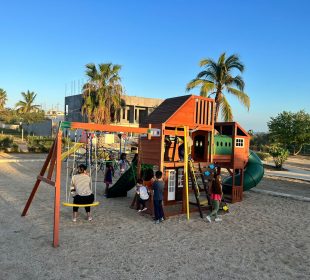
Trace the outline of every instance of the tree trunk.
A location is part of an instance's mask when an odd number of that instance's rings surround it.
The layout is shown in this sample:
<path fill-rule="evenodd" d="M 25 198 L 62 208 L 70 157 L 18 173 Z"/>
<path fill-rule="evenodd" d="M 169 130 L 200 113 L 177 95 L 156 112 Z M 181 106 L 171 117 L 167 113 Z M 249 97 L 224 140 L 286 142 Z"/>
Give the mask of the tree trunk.
<path fill-rule="evenodd" d="M 218 89 L 215 97 L 215 111 L 214 118 L 214 122 L 217 122 L 219 111 L 220 104 L 219 104 L 221 93 L 220 89 L 219 91 Z"/>
<path fill-rule="evenodd" d="M 298 151 L 296 153 L 294 148 L 294 153 L 293 154 L 294 156 L 298 155 L 301 151 L 303 147 L 303 145 L 300 145 L 300 147 Z"/>

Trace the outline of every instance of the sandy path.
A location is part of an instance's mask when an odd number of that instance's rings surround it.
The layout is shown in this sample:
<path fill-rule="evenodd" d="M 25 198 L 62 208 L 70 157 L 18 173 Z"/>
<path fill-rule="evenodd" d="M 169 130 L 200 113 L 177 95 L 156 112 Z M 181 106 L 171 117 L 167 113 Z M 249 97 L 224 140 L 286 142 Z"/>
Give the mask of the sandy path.
<path fill-rule="evenodd" d="M 102 204 L 94 210 L 94 221 L 90 223 L 84 220 L 84 211 L 80 210 L 81 216 L 76 224 L 71 222 L 71 209 L 61 207 L 61 217 L 60 248 L 56 249 L 52 248 L 53 196 L 53 189 L 43 183 L 34 201 L 26 218 L 21 218 L 20 214 L 33 185 L 34 178 L 42 163 L 31 162 L 26 164 L 18 163 L 0 164 L 0 279 L 166 279 L 310 279 L 310 232 L 309 217 L 310 203 L 259 194 L 251 192 L 245 193 L 243 202 L 231 205 L 231 212 L 223 217 L 223 222 L 208 224 L 199 218 L 197 213 L 192 214 L 189 222 L 182 216 L 174 217 L 159 225 L 154 225 L 149 217 L 140 216 L 133 210 L 129 209 L 131 198 L 106 199 L 98 195 Z M 266 177 L 261 183 L 262 187 L 275 183 Z M 281 181 L 276 182 L 282 186 Z"/>

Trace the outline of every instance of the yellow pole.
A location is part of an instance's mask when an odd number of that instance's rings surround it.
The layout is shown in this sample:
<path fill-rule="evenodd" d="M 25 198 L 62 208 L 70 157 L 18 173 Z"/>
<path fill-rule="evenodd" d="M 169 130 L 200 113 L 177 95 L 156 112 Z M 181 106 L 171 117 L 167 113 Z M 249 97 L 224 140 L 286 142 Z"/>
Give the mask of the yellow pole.
<path fill-rule="evenodd" d="M 188 143 L 187 139 L 188 133 L 187 126 L 184 126 L 184 176 L 185 182 L 186 200 L 187 220 L 189 220 L 189 199 L 188 182 Z"/>

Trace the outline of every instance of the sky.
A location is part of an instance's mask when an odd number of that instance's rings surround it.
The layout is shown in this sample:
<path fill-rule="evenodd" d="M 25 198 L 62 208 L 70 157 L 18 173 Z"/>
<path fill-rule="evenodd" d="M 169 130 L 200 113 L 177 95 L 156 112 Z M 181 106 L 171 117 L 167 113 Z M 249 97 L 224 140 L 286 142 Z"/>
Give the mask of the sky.
<path fill-rule="evenodd" d="M 21 93 L 29 90 L 37 93 L 36 103 L 42 105 L 44 109 L 56 108 L 63 109 L 65 95 L 78 94 L 78 89 L 87 79 L 85 75 L 85 64 L 90 63 L 105 63 L 109 62 L 122 65 L 121 78 L 127 95 L 160 98 L 168 98 L 188 94 L 185 90 L 187 83 L 203 70 L 199 65 L 199 61 L 204 58 L 211 58 L 215 60 L 225 51 L 227 55 L 238 54 L 246 69 L 242 75 L 245 81 L 245 92 L 250 96 L 251 106 L 249 112 L 233 97 L 226 95 L 233 109 L 234 120 L 238 122 L 247 130 L 251 129 L 255 132 L 268 131 L 267 122 L 284 110 L 295 112 L 303 109 L 310 114 L 310 0 L 224 0 L 220 1 L 204 0 L 161 0 L 153 1 L 149 0 L 113 1 L 96 0 L 36 1 L 35 0 L 1 1 L 0 32 L 0 88 L 6 90 L 8 97 L 7 106 L 12 107 L 21 99 Z M 194 89 L 191 94 L 199 94 L 199 89 Z"/>

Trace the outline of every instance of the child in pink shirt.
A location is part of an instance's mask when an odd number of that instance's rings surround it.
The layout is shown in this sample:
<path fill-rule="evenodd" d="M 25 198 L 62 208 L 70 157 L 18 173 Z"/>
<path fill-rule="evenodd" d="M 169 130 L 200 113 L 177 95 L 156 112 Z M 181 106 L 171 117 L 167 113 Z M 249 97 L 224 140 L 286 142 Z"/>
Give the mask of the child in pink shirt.
<path fill-rule="evenodd" d="M 213 210 L 206 218 L 208 222 L 211 222 L 211 219 L 214 215 L 215 217 L 215 222 L 219 222 L 223 220 L 219 217 L 218 216 L 218 212 L 220 204 L 222 197 L 222 187 L 221 176 L 219 175 L 217 175 L 213 180 L 210 192 L 211 193 L 210 197 L 212 201 L 212 208 Z"/>

